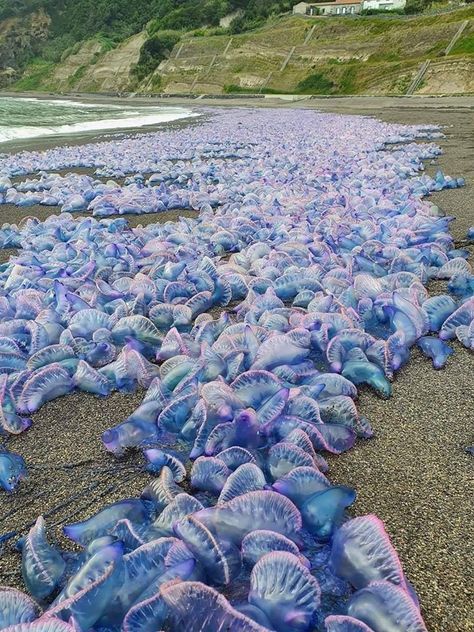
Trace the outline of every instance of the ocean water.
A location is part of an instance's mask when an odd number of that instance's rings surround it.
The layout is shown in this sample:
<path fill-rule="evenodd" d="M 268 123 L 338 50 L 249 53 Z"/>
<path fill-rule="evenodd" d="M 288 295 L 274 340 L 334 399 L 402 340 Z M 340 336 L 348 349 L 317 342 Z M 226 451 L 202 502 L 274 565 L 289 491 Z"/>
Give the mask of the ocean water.
<path fill-rule="evenodd" d="M 196 116 L 191 110 L 179 107 L 143 106 L 112 104 L 86 103 L 67 100 L 7 97 L 0 97 L 0 143 L 36 137 L 75 134 L 83 132 L 108 131 L 119 129 L 134 128 Z"/>

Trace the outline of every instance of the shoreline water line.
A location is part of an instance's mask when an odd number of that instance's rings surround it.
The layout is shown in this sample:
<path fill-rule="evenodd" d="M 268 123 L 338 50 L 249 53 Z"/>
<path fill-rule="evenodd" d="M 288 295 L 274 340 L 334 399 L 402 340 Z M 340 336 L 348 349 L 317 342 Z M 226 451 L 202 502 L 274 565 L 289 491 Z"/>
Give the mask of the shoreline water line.
<path fill-rule="evenodd" d="M 169 106 L 139 106 L 135 104 L 126 104 L 122 105 L 105 103 L 101 104 L 61 99 L 40 99 L 33 97 L 4 97 L 0 96 L 0 150 L 2 144 L 36 138 L 50 138 L 56 136 L 74 136 L 81 133 L 106 132 L 134 129 L 171 122 L 199 116 L 189 108 Z M 29 121 L 36 121 L 32 125 Z"/>

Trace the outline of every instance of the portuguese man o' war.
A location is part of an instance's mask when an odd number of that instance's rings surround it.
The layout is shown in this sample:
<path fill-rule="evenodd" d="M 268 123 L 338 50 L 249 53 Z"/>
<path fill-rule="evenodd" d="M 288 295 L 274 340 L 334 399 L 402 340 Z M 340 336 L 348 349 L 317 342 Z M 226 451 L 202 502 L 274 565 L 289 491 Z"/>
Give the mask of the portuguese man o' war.
<path fill-rule="evenodd" d="M 103 398 L 113 392 L 144 392 L 141 405 L 98 437 L 111 460 L 133 449 L 142 453 L 141 469 L 150 479 L 140 498 L 127 498 L 106 506 L 85 521 L 63 525 L 63 534 L 76 544 L 74 552 L 62 550 L 47 532 L 42 515 L 21 537 L 23 580 L 32 597 L 12 589 L 0 588 L 0 628 L 13 632 L 172 632 L 185 629 L 189 632 L 421 632 L 426 630 L 417 599 L 381 521 L 374 516 L 347 517 L 357 491 L 332 482 L 327 457 L 352 449 L 359 437 L 370 438 L 376 431 L 355 405 L 359 388 L 389 398 L 396 372 L 408 362 L 415 344 L 440 370 L 458 343 L 474 350 L 474 278 L 466 249 L 455 248 L 449 229 L 451 219 L 428 199 L 431 192 L 464 185 L 462 178 L 425 174 L 422 160 L 435 158 L 441 151 L 431 141 L 441 136 L 436 128 L 401 126 L 364 118 L 279 109 L 274 111 L 241 109 L 215 113 L 199 125 L 92 145 L 82 145 L 0 156 L 0 203 L 29 207 L 39 203 L 61 211 L 42 222 L 32 216 L 0 228 L 0 247 L 18 249 L 18 254 L 0 266 L 0 435 L 6 446 L 0 449 L 0 486 L 12 493 L 26 475 L 28 456 L 14 452 L 16 435 L 34 431 L 34 414 L 49 401 L 79 390 Z M 123 215 L 158 213 L 187 210 L 189 217 L 131 228 Z M 444 281 L 447 292 L 431 297 L 429 281 Z M 76 175 L 74 168 L 88 168 L 92 175 Z"/>
<path fill-rule="evenodd" d="M 19 482 L 27 477 L 27 469 L 26 464 L 22 456 L 16 453 L 10 451 L 0 446 L 0 487 L 11 494 L 19 483 Z"/>

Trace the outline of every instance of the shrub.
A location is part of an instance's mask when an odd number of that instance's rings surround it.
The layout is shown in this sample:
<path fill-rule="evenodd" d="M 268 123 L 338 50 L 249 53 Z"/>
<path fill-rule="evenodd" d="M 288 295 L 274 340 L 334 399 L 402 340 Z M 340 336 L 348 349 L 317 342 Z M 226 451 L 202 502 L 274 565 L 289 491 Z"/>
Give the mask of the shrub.
<path fill-rule="evenodd" d="M 335 84 L 321 73 L 317 73 L 310 75 L 298 83 L 296 87 L 296 93 L 303 94 L 330 94 L 334 91 Z"/>
<path fill-rule="evenodd" d="M 252 88 L 248 87 L 242 87 L 238 85 L 234 84 L 228 84 L 224 86 L 224 93 L 229 94 L 285 94 L 285 92 L 281 90 L 277 90 L 270 88 L 260 88 L 257 86 Z"/>
<path fill-rule="evenodd" d="M 360 12 L 360 15 L 364 16 L 381 15 L 405 15 L 405 9 L 365 9 Z"/>
<path fill-rule="evenodd" d="M 413 14 L 420 13 L 431 6 L 433 0 L 407 0 L 407 3 L 405 7 L 405 14 Z"/>
<path fill-rule="evenodd" d="M 171 32 L 162 32 L 154 35 L 146 41 L 141 48 L 139 60 L 133 71 L 138 80 L 141 81 L 147 76 L 154 72 L 158 66 L 164 59 L 168 58 L 173 48 L 178 42 L 180 38 L 178 34 Z"/>

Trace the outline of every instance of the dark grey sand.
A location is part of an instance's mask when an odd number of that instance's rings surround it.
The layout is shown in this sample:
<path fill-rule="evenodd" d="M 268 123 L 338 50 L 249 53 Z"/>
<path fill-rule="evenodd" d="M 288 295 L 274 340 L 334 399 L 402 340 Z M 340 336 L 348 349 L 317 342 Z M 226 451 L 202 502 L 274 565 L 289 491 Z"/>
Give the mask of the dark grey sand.
<path fill-rule="evenodd" d="M 5 222 L 17 224 L 25 217 L 35 217 L 43 221 L 52 216 L 61 214 L 60 207 L 49 207 L 37 205 L 21 209 L 13 205 L 0 205 L 0 221 L 2 224 Z M 129 214 L 121 216 L 126 219 L 131 227 L 136 227 L 139 225 L 145 225 L 153 223 L 164 223 L 168 221 L 176 221 L 181 217 L 197 217 L 198 213 L 196 211 L 185 209 L 174 210 L 157 213 L 150 213 L 138 215 Z M 89 217 L 91 214 L 83 213 L 73 213 L 74 217 Z M 107 218 L 96 217 L 98 220 Z M 119 217 L 115 214 L 114 218 Z"/>
<path fill-rule="evenodd" d="M 456 343 L 455 352 L 442 372 L 433 370 L 429 361 L 418 352 L 413 353 L 411 363 L 396 375 L 392 398 L 384 402 L 368 392 L 361 392 L 359 407 L 372 423 L 376 434 L 376 439 L 361 442 L 353 451 L 330 460 L 331 480 L 355 486 L 358 492 L 358 499 L 352 511 L 354 515 L 375 513 L 383 520 L 402 561 L 406 574 L 417 590 L 429 632 L 472 632 L 474 628 L 474 593 L 473 570 L 474 542 L 473 500 L 474 496 L 474 458 L 463 449 L 474 444 L 474 354 Z M 468 228 L 474 224 L 474 108 L 431 109 L 428 99 L 421 107 L 415 103 L 399 109 L 395 98 L 386 109 L 380 110 L 376 104 L 358 105 L 359 101 L 345 99 L 331 103 L 317 103 L 321 109 L 374 116 L 390 122 L 413 124 L 429 123 L 443 125 L 446 139 L 439 142 L 444 153 L 433 165 L 426 165 L 429 174 L 440 168 L 447 174 L 466 177 L 467 187 L 435 193 L 430 199 L 457 219 L 450 225 L 454 239 L 462 245 Z M 439 285 L 430 288 L 435 294 L 444 291 Z"/>
<path fill-rule="evenodd" d="M 143 391 L 131 395 L 115 394 L 105 399 L 76 393 L 49 403 L 34 415 L 34 425 L 31 430 L 13 439 L 9 446 L 27 459 L 31 474 L 14 495 L 1 497 L 0 533 L 4 534 L 13 530 L 23 532 L 29 523 L 35 520 L 38 515 L 44 514 L 48 525 L 54 526 L 52 532 L 63 546 L 68 544 L 61 536 L 61 525 L 87 518 L 104 505 L 127 497 L 139 495 L 150 477 L 138 469 L 143 461 L 138 453 L 130 453 L 120 461 L 102 449 L 100 438 L 104 430 L 122 421 L 135 410 L 143 398 Z M 4 555 L 0 557 L 0 585 L 21 586 L 20 557 L 7 545 Z M 59 506 L 69 500 L 68 505 Z"/>
<path fill-rule="evenodd" d="M 474 632 L 474 599 L 472 567 L 474 534 L 472 515 L 474 482 L 473 459 L 463 448 L 474 443 L 474 355 L 456 344 L 456 352 L 444 370 L 434 372 L 429 361 L 415 350 L 410 364 L 397 374 L 392 399 L 383 401 L 365 389 L 360 392 L 359 409 L 371 422 L 377 436 L 369 441 L 360 441 L 354 450 L 330 460 L 331 481 L 352 485 L 358 489 L 358 500 L 351 511 L 353 515 L 375 513 L 384 521 L 408 576 L 420 596 L 423 614 L 430 632 Z M 61 464 L 88 461 L 71 469 L 34 469 L 28 482 L 12 498 L 0 497 L 1 515 L 11 511 L 16 512 L 0 522 L 0 534 L 15 529 L 21 529 L 41 512 L 46 512 L 75 494 L 84 494 L 48 517 L 50 525 L 85 518 L 107 503 L 139 492 L 146 483 L 146 476 L 134 473 L 133 469 L 122 469 L 116 474 L 97 471 L 114 465 L 115 460 L 101 449 L 100 435 L 104 429 L 124 419 L 140 403 L 141 395 L 114 395 L 106 400 L 75 394 L 46 405 L 34 417 L 34 427 L 11 445 L 35 464 Z M 467 228 L 474 224 L 473 194 L 474 172 L 474 99 L 399 99 L 345 98 L 341 99 L 317 99 L 296 103 L 271 100 L 201 101 L 207 105 L 224 105 L 314 107 L 323 110 L 376 116 L 384 120 L 410 124 L 447 124 L 445 140 L 439 142 L 445 153 L 432 165 L 426 165 L 431 174 L 439 165 L 447 174 L 466 177 L 467 187 L 435 194 L 431 199 L 456 218 L 451 230 L 458 243 L 463 244 Z M 18 570 L 20 557 L 8 547 L 0 561 L 0 584 L 22 586 Z M 36 210 L 1 206 L 0 221 L 17 222 L 23 216 L 36 214 Z M 147 223 L 155 219 L 150 216 L 131 216 L 131 223 Z M 138 455 L 129 455 L 121 464 L 134 466 Z M 432 293 L 443 292 L 442 284 L 432 284 Z M 58 210 L 38 208 L 47 215 Z M 52 530 L 59 535 L 59 524 Z M 167 100 L 170 104 L 187 102 Z"/>

